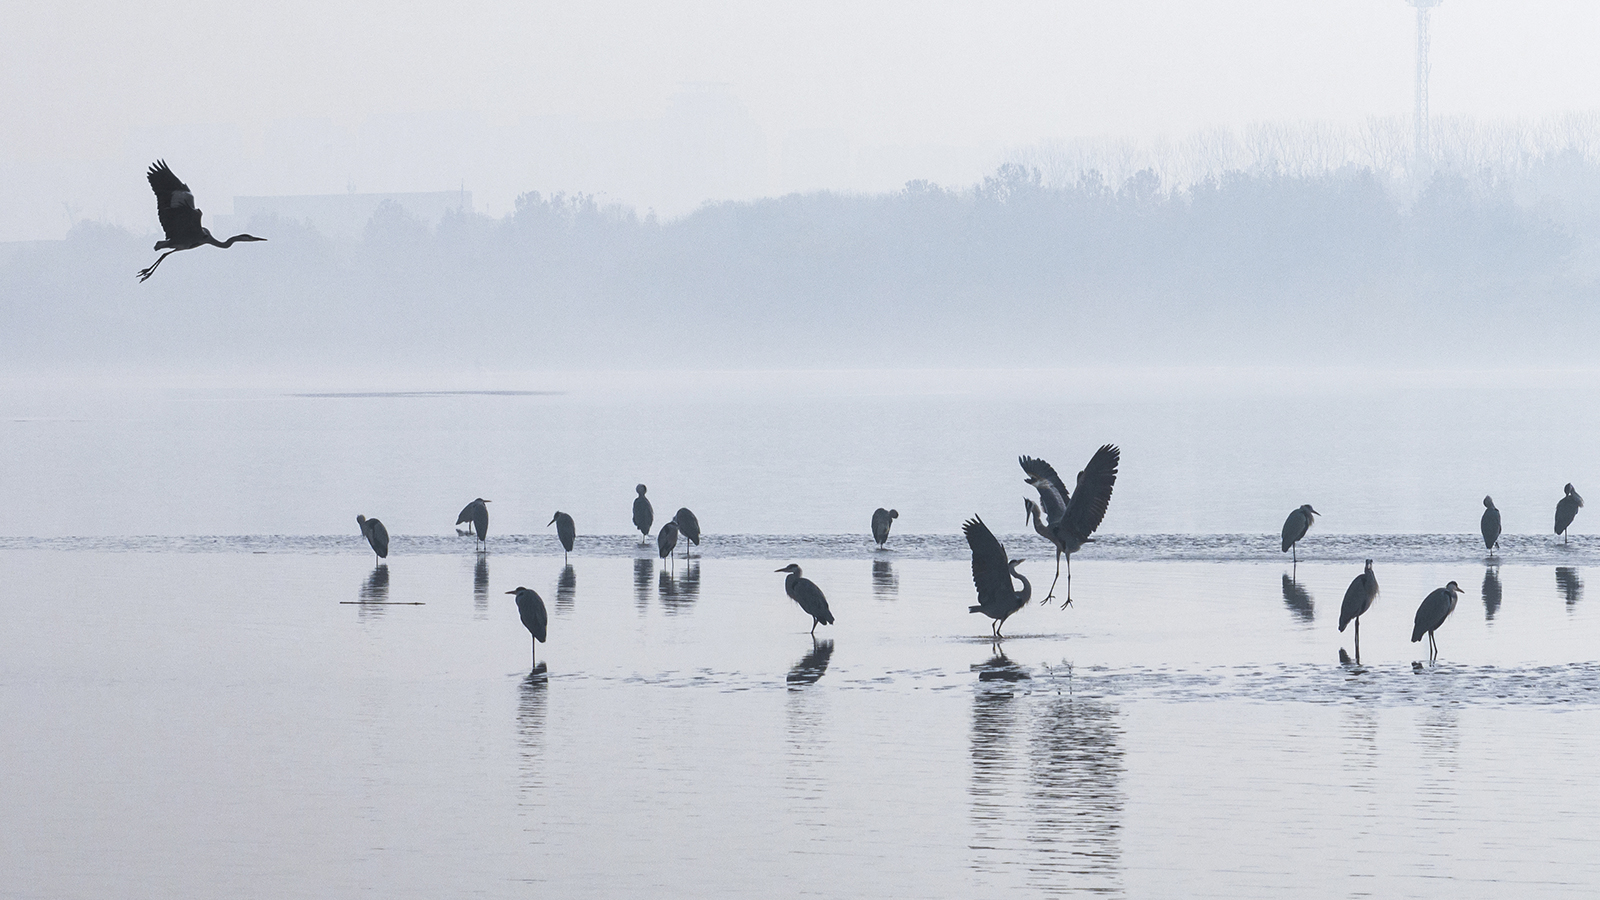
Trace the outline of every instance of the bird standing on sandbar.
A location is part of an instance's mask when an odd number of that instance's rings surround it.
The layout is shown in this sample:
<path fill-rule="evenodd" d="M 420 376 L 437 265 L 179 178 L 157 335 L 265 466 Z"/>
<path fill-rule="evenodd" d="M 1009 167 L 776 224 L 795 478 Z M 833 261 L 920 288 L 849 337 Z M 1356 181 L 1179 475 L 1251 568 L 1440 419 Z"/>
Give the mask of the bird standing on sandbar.
<path fill-rule="evenodd" d="M 1294 562 L 1297 562 L 1297 544 L 1306 534 L 1313 523 L 1315 515 L 1321 515 L 1309 504 L 1305 504 L 1289 513 L 1282 530 L 1282 552 L 1288 552 L 1294 547 Z"/>
<path fill-rule="evenodd" d="M 1113 491 L 1120 461 L 1120 449 L 1113 444 L 1100 446 L 1084 469 L 1078 473 L 1074 490 L 1070 494 L 1053 468 L 1044 460 L 1025 456 L 1019 457 L 1019 463 L 1029 477 L 1024 480 L 1039 492 L 1039 505 L 1035 506 L 1031 500 L 1025 500 L 1025 513 L 1032 518 L 1035 531 L 1052 543 L 1056 550 L 1056 575 L 1044 601 L 1053 600 L 1053 589 L 1060 576 L 1062 555 L 1067 559 L 1067 598 L 1062 607 L 1071 604 L 1071 555 L 1093 540 L 1092 536 L 1103 520 Z M 1040 519 L 1041 506 L 1045 519 Z"/>
<path fill-rule="evenodd" d="M 687 508 L 681 508 L 675 513 L 673 522 L 677 527 L 678 532 L 687 540 L 685 544 L 685 559 L 689 557 L 689 545 L 698 546 L 700 542 L 701 533 L 698 521 L 694 513 Z"/>
<path fill-rule="evenodd" d="M 178 179 L 163 160 L 159 160 L 148 169 L 147 179 L 158 200 L 158 216 L 166 238 L 153 246 L 155 251 L 168 250 L 150 266 L 136 273 L 140 282 L 146 281 L 165 258 L 173 253 L 209 244 L 225 249 L 237 242 L 263 242 L 267 239 L 247 234 L 234 235 L 225 241 L 218 241 L 202 224 L 202 213 L 195 205 L 194 197 L 188 186 Z"/>
<path fill-rule="evenodd" d="M 963 524 L 963 530 L 972 553 L 972 577 L 978 596 L 979 604 L 969 607 L 969 613 L 982 613 L 993 619 L 992 632 L 996 641 L 1004 636 L 999 631 L 1006 620 L 1031 600 L 1032 587 L 1028 579 L 1015 570 L 1023 559 L 1008 560 L 1004 548 L 978 516 Z M 1014 587 L 1013 578 L 1021 580 L 1024 589 L 1019 593 Z"/>
<path fill-rule="evenodd" d="M 557 510 L 547 525 L 556 524 L 558 537 L 564 550 L 564 561 L 573 548 L 575 539 L 575 524 L 573 519 L 570 515 Z"/>
<path fill-rule="evenodd" d="M 488 523 L 488 514 L 486 505 L 489 501 L 482 498 L 476 498 L 462 509 L 455 524 L 469 523 L 475 537 L 475 543 L 482 542 L 486 551 L 486 539 Z"/>
<path fill-rule="evenodd" d="M 1379 587 L 1372 568 L 1372 559 L 1366 559 L 1364 572 L 1356 577 L 1348 587 L 1342 603 L 1338 628 L 1341 634 L 1351 621 L 1355 621 L 1355 657 L 1358 664 L 1360 660 L 1360 647 L 1359 643 L 1360 617 L 1370 609 L 1379 592 Z"/>
<path fill-rule="evenodd" d="M 803 611 L 812 616 L 813 620 L 811 634 L 815 637 L 815 629 L 818 624 L 834 624 L 835 619 L 820 588 L 809 579 L 802 577 L 802 568 L 795 563 L 774 571 L 787 574 L 785 581 L 785 593 L 798 604 Z"/>
<path fill-rule="evenodd" d="M 898 510 L 879 508 L 873 512 L 871 519 L 871 528 L 873 537 L 879 549 L 883 549 L 890 532 L 892 521 L 898 517 Z"/>
<path fill-rule="evenodd" d="M 677 543 L 679 530 L 675 523 L 668 521 L 660 530 L 657 539 L 659 557 L 664 560 L 670 557 Z"/>
<path fill-rule="evenodd" d="M 633 502 L 632 517 L 633 524 L 642 534 L 641 542 L 648 541 L 653 521 L 653 508 L 646 496 L 647 486 L 641 483 L 636 485 L 637 496 Z"/>
<path fill-rule="evenodd" d="M 1456 607 L 1460 589 L 1456 581 L 1451 581 L 1445 587 L 1433 590 L 1420 604 L 1415 616 L 1411 642 L 1419 642 L 1424 634 L 1428 636 L 1430 647 L 1430 661 L 1437 659 L 1437 648 L 1434 631 L 1443 624 Z"/>
<path fill-rule="evenodd" d="M 1502 527 L 1501 522 L 1501 515 L 1490 496 L 1486 495 L 1483 500 L 1485 511 L 1481 517 L 1480 526 L 1483 539 L 1487 550 L 1492 551 L 1496 548 Z"/>
<path fill-rule="evenodd" d="M 533 665 L 537 666 L 536 651 L 537 643 L 546 641 L 547 634 L 548 614 L 543 600 L 534 590 L 519 586 L 506 594 L 515 595 L 520 618 L 532 637 Z"/>
<path fill-rule="evenodd" d="M 1568 483 L 1564 488 L 1564 497 L 1558 502 L 1555 514 L 1554 533 L 1563 536 L 1563 543 L 1567 543 L 1567 532 L 1578 511 L 1583 505 L 1583 499 L 1575 490 L 1572 484 Z"/>
<path fill-rule="evenodd" d="M 389 535 L 383 523 L 375 518 L 368 518 L 363 515 L 358 514 L 356 520 L 363 535 L 379 559 L 387 558 L 389 546 Z"/>

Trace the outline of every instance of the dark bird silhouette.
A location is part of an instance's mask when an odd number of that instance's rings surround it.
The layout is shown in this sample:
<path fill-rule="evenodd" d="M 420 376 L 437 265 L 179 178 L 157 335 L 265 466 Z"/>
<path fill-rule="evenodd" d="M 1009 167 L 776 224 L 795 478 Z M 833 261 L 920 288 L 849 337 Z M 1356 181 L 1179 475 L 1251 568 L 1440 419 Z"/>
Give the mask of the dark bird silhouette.
<path fill-rule="evenodd" d="M 157 251 L 166 250 L 152 265 L 138 272 L 139 282 L 147 280 L 165 258 L 173 253 L 209 244 L 225 249 L 237 242 L 259 242 L 267 239 L 247 234 L 234 235 L 225 241 L 218 241 L 201 223 L 203 214 L 195 205 L 194 197 L 188 186 L 177 178 L 164 161 L 159 160 L 147 171 L 147 178 L 157 198 L 159 219 L 166 238 L 156 243 L 153 249 Z"/>
<path fill-rule="evenodd" d="M 483 542 L 485 550 L 488 522 L 488 514 L 486 505 L 489 501 L 482 498 L 476 498 L 462 509 L 455 524 L 470 523 L 470 533 L 474 534 L 477 542 Z"/>
<path fill-rule="evenodd" d="M 564 549 L 564 561 L 573 548 L 575 539 L 575 523 L 571 516 L 563 512 L 557 511 L 546 525 L 555 524 L 560 542 Z"/>
<path fill-rule="evenodd" d="M 892 521 L 898 517 L 898 510 L 879 508 L 873 512 L 871 519 L 871 528 L 873 537 L 879 549 L 883 548 L 889 536 Z"/>
<path fill-rule="evenodd" d="M 1372 568 L 1372 559 L 1367 559 L 1364 572 L 1353 579 L 1346 592 L 1342 603 L 1338 630 L 1342 633 L 1351 621 L 1355 621 L 1355 638 L 1356 662 L 1360 661 L 1359 640 L 1359 617 L 1369 610 L 1379 593 L 1379 586 Z"/>
<path fill-rule="evenodd" d="M 973 581 L 977 591 L 979 604 L 969 607 L 969 613 L 982 613 L 993 619 L 992 631 L 996 640 L 1002 637 L 1000 630 L 1006 620 L 1030 601 L 1032 592 L 1031 582 L 1015 570 L 1024 559 L 1008 560 L 1004 548 L 978 516 L 963 524 L 963 530 L 972 552 Z M 1014 587 L 1012 578 L 1020 580 L 1024 586 L 1020 594 Z"/>
<path fill-rule="evenodd" d="M 829 608 L 826 598 L 820 588 L 812 581 L 803 577 L 801 567 L 794 563 L 774 571 L 787 574 L 785 581 L 785 590 L 788 596 L 796 602 L 802 610 L 814 619 L 811 631 L 813 638 L 817 624 L 834 624 L 835 619 Z"/>
<path fill-rule="evenodd" d="M 1424 634 L 1428 635 L 1430 646 L 1430 661 L 1437 659 L 1437 647 L 1434 633 L 1456 608 L 1460 588 L 1455 581 L 1451 581 L 1445 587 L 1434 590 L 1423 600 L 1416 613 L 1411 642 L 1419 642 Z"/>
<path fill-rule="evenodd" d="M 1486 495 L 1483 500 L 1485 509 L 1480 522 L 1481 533 L 1485 543 L 1486 549 L 1491 551 L 1495 549 L 1502 529 L 1500 512 L 1495 505 L 1491 497 Z"/>
<path fill-rule="evenodd" d="M 383 523 L 375 518 L 369 518 L 358 514 L 356 520 L 363 535 L 379 559 L 387 558 L 389 547 L 389 535 Z"/>
<path fill-rule="evenodd" d="M 516 602 L 521 620 L 533 638 L 533 663 L 537 667 L 536 650 L 538 642 L 545 642 L 547 636 L 548 614 L 542 598 L 534 590 L 519 586 L 506 594 L 515 595 Z"/>
<path fill-rule="evenodd" d="M 1310 504 L 1305 504 L 1289 513 L 1282 530 L 1282 552 L 1288 552 L 1294 547 L 1294 560 L 1297 564 L 1297 544 L 1306 534 L 1313 523 L 1315 516 L 1321 514 L 1314 510 Z"/>
<path fill-rule="evenodd" d="M 1572 484 L 1568 483 L 1564 488 L 1564 496 L 1558 503 L 1556 508 L 1554 533 L 1563 536 L 1563 544 L 1567 541 L 1567 532 L 1578 511 L 1583 505 L 1583 499 L 1575 490 Z"/>
<path fill-rule="evenodd" d="M 673 519 L 678 531 L 688 541 L 685 545 L 685 558 L 689 558 L 689 545 L 699 546 L 701 534 L 699 522 L 694 513 L 687 508 L 680 508 L 675 514 Z"/>
<path fill-rule="evenodd" d="M 646 496 L 647 487 L 643 483 L 636 485 L 637 496 L 633 502 L 632 519 L 634 525 L 641 533 L 643 541 L 647 541 L 649 536 L 654 519 L 653 508 Z"/>
<path fill-rule="evenodd" d="M 1035 530 L 1056 547 L 1056 574 L 1044 602 L 1052 600 L 1054 587 L 1060 576 L 1062 555 L 1067 559 L 1067 598 L 1062 607 L 1071 603 L 1070 556 L 1091 540 L 1103 519 L 1113 491 L 1120 461 L 1120 449 L 1112 444 L 1100 446 L 1077 477 L 1075 487 L 1070 494 L 1052 467 L 1042 459 L 1019 457 L 1019 463 L 1028 476 L 1025 481 L 1036 488 L 1040 498 L 1038 508 L 1027 500 L 1025 510 L 1032 518 Z M 1041 506 L 1045 519 L 1039 518 Z"/>
<path fill-rule="evenodd" d="M 679 530 L 677 524 L 670 521 L 662 526 L 657 538 L 658 552 L 661 559 L 666 560 L 672 553 L 677 543 Z"/>

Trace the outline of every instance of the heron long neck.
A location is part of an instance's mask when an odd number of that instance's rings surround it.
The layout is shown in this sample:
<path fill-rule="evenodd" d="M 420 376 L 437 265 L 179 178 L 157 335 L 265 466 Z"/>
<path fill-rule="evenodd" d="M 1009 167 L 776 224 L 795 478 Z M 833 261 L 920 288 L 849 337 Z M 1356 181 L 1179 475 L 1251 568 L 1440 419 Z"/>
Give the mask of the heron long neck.
<path fill-rule="evenodd" d="M 207 231 L 206 234 L 207 242 L 215 246 L 226 249 L 230 247 L 237 241 L 244 239 L 254 239 L 252 235 L 244 234 L 235 235 L 229 238 L 224 242 L 219 241 Z"/>
<path fill-rule="evenodd" d="M 1020 580 L 1023 584 L 1023 588 L 1019 595 L 1019 606 L 1027 604 L 1031 600 L 1032 588 L 1031 583 L 1026 576 L 1019 573 L 1014 567 L 1010 570 L 1012 576 Z"/>
<path fill-rule="evenodd" d="M 791 572 L 787 574 L 785 585 L 786 593 L 793 597 L 796 589 L 797 583 L 801 576 L 797 573 Z"/>

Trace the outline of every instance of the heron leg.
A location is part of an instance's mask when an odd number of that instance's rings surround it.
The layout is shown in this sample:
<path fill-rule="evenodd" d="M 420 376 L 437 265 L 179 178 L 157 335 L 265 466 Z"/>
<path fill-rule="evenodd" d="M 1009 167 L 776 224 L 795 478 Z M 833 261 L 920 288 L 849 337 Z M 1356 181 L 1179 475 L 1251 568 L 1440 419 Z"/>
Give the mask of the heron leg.
<path fill-rule="evenodd" d="M 151 266 L 138 272 L 138 278 L 141 283 L 147 280 L 166 257 L 178 251 L 176 248 L 168 251 L 160 256 Z"/>
<path fill-rule="evenodd" d="M 1066 556 L 1067 566 L 1066 564 L 1067 578 L 1067 597 L 1065 601 L 1062 605 L 1062 608 L 1071 605 L 1072 601 L 1070 590 L 1071 584 L 1070 552 Z"/>
<path fill-rule="evenodd" d="M 1358 616 L 1355 620 L 1355 651 L 1356 661 L 1359 666 L 1360 660 L 1360 645 L 1359 641 L 1360 625 L 1360 617 Z"/>
<path fill-rule="evenodd" d="M 1053 600 L 1055 586 L 1059 579 L 1061 571 L 1061 560 L 1062 552 L 1058 546 L 1056 554 L 1056 571 L 1050 588 L 1044 601 L 1043 602 L 1047 603 Z"/>
<path fill-rule="evenodd" d="M 812 637 L 815 638 L 815 629 L 819 623 L 821 621 L 815 617 L 814 618 L 813 626 L 810 633 Z"/>

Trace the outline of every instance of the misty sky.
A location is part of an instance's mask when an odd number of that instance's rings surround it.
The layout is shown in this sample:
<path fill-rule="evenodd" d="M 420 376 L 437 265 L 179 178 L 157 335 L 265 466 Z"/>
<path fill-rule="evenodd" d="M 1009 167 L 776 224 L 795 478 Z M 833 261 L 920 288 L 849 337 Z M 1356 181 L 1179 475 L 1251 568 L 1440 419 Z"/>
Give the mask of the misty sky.
<path fill-rule="evenodd" d="M 182 157 L 184 128 L 230 126 L 248 149 L 286 120 L 318 120 L 351 130 L 376 117 L 431 114 L 444 130 L 461 112 L 491 128 L 551 115 L 596 123 L 659 119 L 686 84 L 716 83 L 748 113 L 749 133 L 778 159 L 819 140 L 845 147 L 966 147 L 944 171 L 913 172 L 933 156 L 903 153 L 857 184 L 808 183 L 845 179 L 825 167 L 785 180 L 777 163 L 739 187 L 756 193 L 805 187 L 872 187 L 921 175 L 977 178 L 995 153 L 1048 138 L 1180 135 L 1202 128 L 1267 120 L 1341 120 L 1410 115 L 1415 12 L 1401 0 L 1044 2 L 598 3 L 283 3 L 8 3 L 0 36 L 0 154 L 20 180 L 7 193 L 38 193 L 40 180 L 61 179 L 59 194 L 95 181 L 90 197 L 39 196 L 36 205 L 72 200 L 90 214 L 102 181 L 77 163 L 116 160 L 151 149 Z M 1600 6 L 1588 0 L 1448 0 L 1434 13 L 1432 107 L 1435 115 L 1526 116 L 1596 108 Z M 380 179 L 283 169 L 260 177 L 219 162 L 214 193 L 314 193 L 351 187 L 366 190 L 444 190 L 462 185 L 503 206 L 519 190 L 610 190 L 623 195 L 650 190 L 602 168 L 572 170 L 550 184 L 527 172 L 502 184 L 463 165 L 400 169 Z M 20 237 L 13 222 L 0 239 Z"/>

